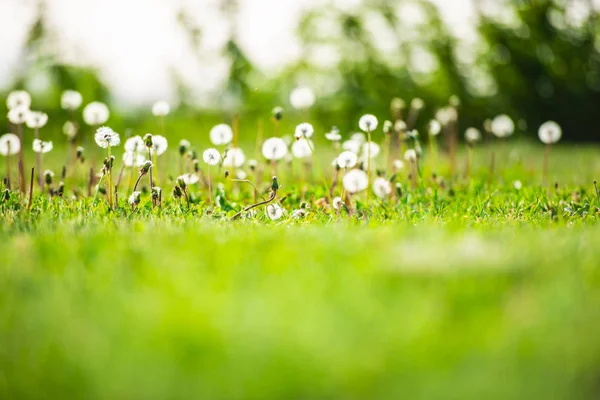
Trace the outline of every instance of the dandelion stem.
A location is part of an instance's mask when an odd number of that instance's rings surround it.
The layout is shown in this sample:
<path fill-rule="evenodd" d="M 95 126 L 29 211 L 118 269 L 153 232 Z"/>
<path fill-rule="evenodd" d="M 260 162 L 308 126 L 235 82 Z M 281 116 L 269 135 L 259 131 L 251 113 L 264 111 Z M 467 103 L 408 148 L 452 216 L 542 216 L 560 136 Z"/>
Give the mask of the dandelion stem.
<path fill-rule="evenodd" d="M 367 130 L 367 181 L 366 202 L 366 206 L 369 207 L 369 199 L 371 176 L 371 132 L 370 128 L 368 129 Z"/>
<path fill-rule="evenodd" d="M 548 177 L 549 163 L 549 159 L 551 144 L 546 144 L 545 149 L 543 163 L 543 186 L 547 186 L 548 184 Z"/>
<path fill-rule="evenodd" d="M 25 192 L 25 186 L 24 163 L 24 145 L 23 138 L 22 125 L 18 123 L 17 128 L 17 132 L 19 137 L 20 143 L 19 157 L 18 166 L 19 175 L 20 195 L 21 202 Z"/>
<path fill-rule="evenodd" d="M 43 193 L 44 188 L 44 184 L 42 170 L 41 152 L 36 152 L 36 163 L 38 183 L 40 187 L 40 189 Z M 39 128 L 35 128 L 34 133 L 35 131 L 35 139 L 39 141 Z"/>
<path fill-rule="evenodd" d="M 305 139 L 311 152 L 312 157 L 315 161 L 315 163 L 320 174 L 322 179 L 329 204 L 332 204 L 332 198 L 329 192 L 329 186 L 327 182 L 323 171 L 320 165 L 318 158 L 315 154 L 314 150 L 310 141 L 306 138 Z"/>
<path fill-rule="evenodd" d="M 29 211 L 30 209 L 32 204 L 33 190 L 34 175 L 35 171 L 35 167 L 32 167 L 30 180 L 29 197 L 27 208 Z"/>
<path fill-rule="evenodd" d="M 112 192 L 113 189 L 112 184 L 112 170 L 111 151 L 111 147 L 110 144 L 107 148 L 108 158 L 108 176 L 109 182 L 108 186 L 109 206 L 112 210 L 113 203 Z"/>
<path fill-rule="evenodd" d="M 6 158 L 6 169 L 7 183 L 7 187 L 10 191 L 11 187 L 11 178 L 10 159 L 10 142 L 8 142 L 8 146 Z"/>
<path fill-rule="evenodd" d="M 242 215 L 242 213 L 249 211 L 254 208 L 267 204 L 271 202 L 276 198 L 277 194 L 277 190 L 273 188 L 271 195 L 268 199 L 258 203 L 249 206 L 245 208 L 241 211 L 231 217 L 230 220 L 234 220 L 238 218 Z"/>
<path fill-rule="evenodd" d="M 96 203 L 97 197 L 99 191 L 100 185 L 101 185 L 105 175 L 104 173 L 102 174 L 97 186 L 96 185 L 96 189 L 92 204 L 93 205 L 97 204 Z"/>
<path fill-rule="evenodd" d="M 212 205 L 212 189 L 210 171 L 210 163 L 207 167 L 207 180 L 209 196 L 209 205 Z"/>

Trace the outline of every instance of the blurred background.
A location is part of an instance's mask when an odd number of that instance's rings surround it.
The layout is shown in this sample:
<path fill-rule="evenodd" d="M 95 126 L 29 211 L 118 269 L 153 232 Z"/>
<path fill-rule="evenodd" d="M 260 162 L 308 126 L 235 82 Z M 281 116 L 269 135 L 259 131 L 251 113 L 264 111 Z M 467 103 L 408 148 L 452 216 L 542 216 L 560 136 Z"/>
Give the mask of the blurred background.
<path fill-rule="evenodd" d="M 242 123 L 255 127 L 261 118 L 268 121 L 272 107 L 280 105 L 290 112 L 294 123 L 307 118 L 324 129 L 336 125 L 346 132 L 355 129 L 360 114 L 370 112 L 385 120 L 390 114 L 390 101 L 397 96 L 408 103 L 417 96 L 426 102 L 418 127 L 422 127 L 454 96 L 459 96 L 460 127 L 481 126 L 484 120 L 504 112 L 518 122 L 519 134 L 535 137 L 539 124 L 550 119 L 561 123 L 566 141 L 599 141 L 600 79 L 600 0 L 125 0 L 0 0 L 0 92 L 4 97 L 13 89 L 27 89 L 34 98 L 32 107 L 49 113 L 53 135 L 58 135 L 67 115 L 60 109 L 60 95 L 65 88 L 81 91 L 85 104 L 97 99 L 108 103 L 112 111 L 108 125 L 121 129 L 146 130 L 143 116 L 149 116 L 152 103 L 167 99 L 175 110 L 170 121 L 191 119 L 203 123 L 230 122 L 236 113 Z M 310 87 L 317 98 L 311 109 L 291 112 L 289 94 L 295 87 Z M 0 126 L 9 131 L 5 112 L 0 117 Z M 208 135 L 200 131 L 188 135 Z"/>

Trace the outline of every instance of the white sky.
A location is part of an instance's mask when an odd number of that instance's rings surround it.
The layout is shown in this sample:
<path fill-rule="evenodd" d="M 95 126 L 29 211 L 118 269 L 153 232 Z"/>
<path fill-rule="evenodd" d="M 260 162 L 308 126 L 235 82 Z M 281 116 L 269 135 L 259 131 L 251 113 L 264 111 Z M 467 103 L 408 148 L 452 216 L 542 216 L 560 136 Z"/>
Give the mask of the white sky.
<path fill-rule="evenodd" d="M 72 62 L 97 66 L 104 81 L 108 83 L 117 100 L 134 104 L 145 103 L 172 96 L 171 71 L 176 70 L 198 91 L 208 91 L 217 87 L 224 74 L 224 65 L 216 61 L 228 28 L 215 8 L 215 0 L 47 0 L 49 23 L 58 40 L 61 55 Z M 240 0 L 240 14 L 238 28 L 242 46 L 247 54 L 259 67 L 269 72 L 298 55 L 298 45 L 293 33 L 301 10 L 323 3 L 329 0 Z M 11 77 L 19 65 L 19 51 L 35 15 L 36 0 L 0 0 L 0 66 L 0 88 L 10 85 Z M 200 60 L 195 57 L 176 20 L 177 11 L 184 7 L 188 9 L 204 28 L 204 53 Z M 436 0 L 444 18 L 458 33 L 468 30 L 473 16 L 469 0 Z M 339 3 L 356 0 L 334 0 Z"/>

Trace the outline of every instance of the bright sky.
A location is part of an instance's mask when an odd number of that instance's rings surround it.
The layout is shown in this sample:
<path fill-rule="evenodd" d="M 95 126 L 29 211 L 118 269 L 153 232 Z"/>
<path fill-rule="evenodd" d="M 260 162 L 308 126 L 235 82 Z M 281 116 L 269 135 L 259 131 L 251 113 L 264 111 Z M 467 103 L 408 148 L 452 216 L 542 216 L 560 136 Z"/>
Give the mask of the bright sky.
<path fill-rule="evenodd" d="M 48 22 L 57 39 L 61 56 L 72 62 L 97 66 L 118 100 L 135 105 L 173 96 L 172 71 L 176 70 L 193 87 L 200 92 L 208 91 L 217 87 L 225 72 L 224 64 L 215 61 L 227 34 L 227 26 L 215 5 L 217 0 L 47 0 Z M 292 34 L 302 10 L 329 0 L 240 0 L 239 32 L 243 49 L 256 64 L 267 72 L 298 55 L 298 43 Z M 20 65 L 19 51 L 35 14 L 36 0 L 0 0 L 0 74 L 0 87 L 9 86 L 12 74 Z M 189 10 L 204 29 L 204 52 L 201 58 L 195 56 L 176 19 L 177 12 L 182 8 Z M 468 28 L 472 13 L 469 0 L 436 0 L 446 21 L 459 33 Z M 334 0 L 338 2 L 351 2 L 357 0 Z"/>

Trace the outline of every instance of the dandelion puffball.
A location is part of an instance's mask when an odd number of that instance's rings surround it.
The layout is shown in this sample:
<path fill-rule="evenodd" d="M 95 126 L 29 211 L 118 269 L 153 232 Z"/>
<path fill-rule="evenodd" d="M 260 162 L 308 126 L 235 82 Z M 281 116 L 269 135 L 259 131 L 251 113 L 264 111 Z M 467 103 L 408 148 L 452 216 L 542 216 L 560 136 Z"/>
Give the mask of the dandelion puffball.
<path fill-rule="evenodd" d="M 374 192 L 376 196 L 382 199 L 388 196 L 392 193 L 392 187 L 390 181 L 382 177 L 377 177 L 374 181 L 372 185 L 373 192 Z"/>
<path fill-rule="evenodd" d="M 78 131 L 78 126 L 75 122 L 71 121 L 66 121 L 63 126 L 62 130 L 63 132 L 67 137 L 67 138 L 72 139 L 77 135 Z"/>
<path fill-rule="evenodd" d="M 333 198 L 332 203 L 333 207 L 335 210 L 339 210 L 342 206 L 343 205 L 343 201 L 341 197 L 338 196 L 338 197 Z"/>
<path fill-rule="evenodd" d="M 377 119 L 374 115 L 370 114 L 365 114 L 360 118 L 359 122 L 359 126 L 362 131 L 367 132 L 372 132 L 377 129 L 378 124 L 378 120 Z"/>
<path fill-rule="evenodd" d="M 280 138 L 274 137 L 266 140 L 263 144 L 262 149 L 262 153 L 265 158 L 269 160 L 279 160 L 285 157 L 288 153 L 288 148 L 285 142 Z"/>
<path fill-rule="evenodd" d="M 217 165 L 219 162 L 221 158 L 219 151 L 213 148 L 212 148 L 205 150 L 203 154 L 203 160 L 206 164 L 211 165 Z"/>
<path fill-rule="evenodd" d="M 28 108 L 22 107 L 17 107 L 9 110 L 8 115 L 8 119 L 12 124 L 16 125 L 20 125 L 26 122 L 28 115 L 30 112 Z"/>
<path fill-rule="evenodd" d="M 429 135 L 431 136 L 435 136 L 439 135 L 442 129 L 442 127 L 441 123 L 437 120 L 431 120 L 428 127 Z"/>
<path fill-rule="evenodd" d="M 505 115 L 499 115 L 492 120 L 490 126 L 492 133 L 496 136 L 500 138 L 505 138 L 512 135 L 514 132 L 515 126 L 513 120 L 509 116 Z"/>
<path fill-rule="evenodd" d="M 125 151 L 128 152 L 138 152 L 142 151 L 145 147 L 145 145 L 143 139 L 138 135 L 131 137 L 126 140 L 124 146 Z"/>
<path fill-rule="evenodd" d="M 37 129 L 41 128 L 45 126 L 48 120 L 48 115 L 44 113 L 36 111 L 31 111 L 27 114 L 26 121 L 25 120 L 26 124 L 30 129 Z"/>
<path fill-rule="evenodd" d="M 120 137 L 118 133 L 114 132 L 111 128 L 107 127 L 101 127 L 96 130 L 95 136 L 95 141 L 99 147 L 103 148 L 119 146 L 120 142 Z"/>
<path fill-rule="evenodd" d="M 522 188 L 522 184 L 520 180 L 516 180 L 513 182 L 513 186 L 516 190 L 520 190 Z"/>
<path fill-rule="evenodd" d="M 465 139 L 468 143 L 472 144 L 481 140 L 482 136 L 480 131 L 476 128 L 470 127 L 465 132 Z"/>
<path fill-rule="evenodd" d="M 83 118 L 86 124 L 92 126 L 96 126 L 104 124 L 108 119 L 110 114 L 107 105 L 101 102 L 91 102 L 84 108 L 83 113 Z"/>
<path fill-rule="evenodd" d="M 376 143 L 371 141 L 363 144 L 362 149 L 363 154 L 365 157 L 370 156 L 371 160 L 372 159 L 378 156 L 380 152 L 380 146 Z"/>
<path fill-rule="evenodd" d="M 145 157 L 141 154 L 137 152 L 131 151 L 126 151 L 123 155 L 123 162 L 126 167 L 141 167 L 144 163 L 146 161 Z"/>
<path fill-rule="evenodd" d="M 339 167 L 343 169 L 349 168 L 353 168 L 357 163 L 358 159 L 357 154 L 351 151 L 345 151 L 341 153 L 340 153 L 336 160 Z"/>
<path fill-rule="evenodd" d="M 392 162 L 394 168 L 397 170 L 400 170 L 404 168 L 404 162 L 402 160 L 396 159 Z"/>
<path fill-rule="evenodd" d="M 562 134 L 562 130 L 560 126 L 556 122 L 552 121 L 548 121 L 541 125 L 538 131 L 538 135 L 541 141 L 545 144 L 553 144 L 557 142 L 561 139 Z"/>
<path fill-rule="evenodd" d="M 151 152 L 153 155 L 155 151 L 158 156 L 159 156 L 165 153 L 168 147 L 168 143 L 167 139 L 163 136 L 159 135 L 153 135 L 152 138 L 152 142 L 153 146 L 152 147 Z"/>
<path fill-rule="evenodd" d="M 224 156 L 223 163 L 223 167 L 233 167 L 238 168 L 242 167 L 245 162 L 245 155 L 242 149 L 238 148 L 230 148 Z"/>
<path fill-rule="evenodd" d="M 185 184 L 188 185 L 196 184 L 199 180 L 197 174 L 193 174 L 187 173 L 182 175 L 177 179 L 182 179 Z"/>
<path fill-rule="evenodd" d="M 159 117 L 163 117 L 169 114 L 170 112 L 170 106 L 168 102 L 164 101 L 159 101 L 155 103 L 154 103 L 152 107 L 152 111 L 153 115 Z"/>
<path fill-rule="evenodd" d="M 415 110 L 419 110 L 423 108 L 425 105 L 424 101 L 420 98 L 413 98 L 410 104 L 411 108 Z"/>
<path fill-rule="evenodd" d="M 367 189 L 368 185 L 368 177 L 366 172 L 362 170 L 358 169 L 353 169 L 345 174 L 343 181 L 343 185 L 346 191 L 353 194 Z"/>
<path fill-rule="evenodd" d="M 277 204 L 269 204 L 267 207 L 267 213 L 268 217 L 272 220 L 276 220 L 280 219 L 283 215 L 283 211 L 282 207 Z"/>
<path fill-rule="evenodd" d="M 342 143 L 342 149 L 348 151 L 358 154 L 360 150 L 362 143 L 358 141 L 354 140 L 349 140 Z"/>
<path fill-rule="evenodd" d="M 293 143 L 291 147 L 291 152 L 295 158 L 306 158 L 311 156 L 312 154 L 311 148 L 314 148 L 314 144 L 308 138 L 303 140 L 299 140 Z"/>
<path fill-rule="evenodd" d="M 10 110 L 17 108 L 21 108 L 28 109 L 31 105 L 31 97 L 29 93 L 25 91 L 21 90 L 10 92 L 7 98 L 7 108 Z"/>
<path fill-rule="evenodd" d="M 34 139 L 32 147 L 34 152 L 39 153 L 46 153 L 50 152 L 53 148 L 53 144 L 52 141 L 43 141 L 39 139 Z"/>
<path fill-rule="evenodd" d="M 70 110 L 72 111 L 78 109 L 81 105 L 83 100 L 82 96 L 79 92 L 72 90 L 65 90 L 61 96 L 61 105 L 62 109 L 66 110 Z"/>
<path fill-rule="evenodd" d="M 134 191 L 130 196 L 128 200 L 128 203 L 133 206 L 139 204 L 141 200 L 141 192 L 139 191 Z"/>
<path fill-rule="evenodd" d="M 335 142 L 337 142 L 341 140 L 341 136 L 338 129 L 335 127 L 333 127 L 331 131 L 325 134 L 325 138 L 330 141 Z"/>
<path fill-rule="evenodd" d="M 291 92 L 290 97 L 290 102 L 294 109 L 302 110 L 307 109 L 313 106 L 315 102 L 315 96 L 313 92 L 310 88 L 304 87 L 298 87 Z"/>
<path fill-rule="evenodd" d="M 417 159 L 417 154 L 416 150 L 412 149 L 407 149 L 409 150 L 406 150 L 404 157 L 406 161 L 411 162 L 415 162 Z"/>
<path fill-rule="evenodd" d="M 310 138 L 313 134 L 314 130 L 313 126 L 309 123 L 302 123 L 298 125 L 297 126 L 295 130 L 295 135 L 296 139 L 306 138 Z"/>
<path fill-rule="evenodd" d="M 8 133 L 0 136 L 0 154 L 4 156 L 13 155 L 19 152 L 21 147 L 20 142 L 18 136 L 11 133 Z"/>
<path fill-rule="evenodd" d="M 232 141 L 233 137 L 233 130 L 229 125 L 225 124 L 218 124 L 212 128 L 209 135 L 210 137 L 210 141 L 215 145 L 224 145 L 228 144 Z"/>

